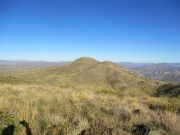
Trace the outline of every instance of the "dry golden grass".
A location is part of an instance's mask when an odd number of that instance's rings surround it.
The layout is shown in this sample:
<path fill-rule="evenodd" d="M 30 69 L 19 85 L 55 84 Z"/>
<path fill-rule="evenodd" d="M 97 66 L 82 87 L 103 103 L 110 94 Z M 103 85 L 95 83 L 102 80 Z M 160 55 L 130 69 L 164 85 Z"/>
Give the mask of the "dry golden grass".
<path fill-rule="evenodd" d="M 170 105 L 173 108 L 173 101 L 178 101 L 178 99 L 174 99 L 160 98 L 156 98 L 148 96 L 140 96 L 136 97 L 111 94 L 98 91 L 94 89 L 90 90 L 90 88 L 86 89 L 85 88 L 81 89 L 64 88 L 47 85 L 20 85 L 0 84 L 0 119 L 1 121 L 0 126 L 0 130 L 9 125 L 10 124 L 14 124 L 16 127 L 16 135 L 23 135 L 25 131 L 22 126 L 20 126 L 18 122 L 21 120 L 26 120 L 29 124 L 31 128 L 34 135 L 54 135 L 62 133 L 66 135 L 79 135 L 83 130 L 87 130 L 90 133 L 94 135 L 100 135 L 98 134 L 107 135 L 111 134 L 114 135 L 126 135 L 130 134 L 131 127 L 135 124 L 144 123 L 148 125 L 152 130 L 165 132 L 168 134 L 172 134 L 176 135 L 180 134 L 178 127 L 180 126 L 180 117 L 177 112 L 178 106 L 174 109 L 170 109 Z M 162 105 L 162 108 L 153 108 L 149 109 L 149 105 Z M 139 114 L 134 114 L 133 111 L 137 109 L 141 110 Z"/>

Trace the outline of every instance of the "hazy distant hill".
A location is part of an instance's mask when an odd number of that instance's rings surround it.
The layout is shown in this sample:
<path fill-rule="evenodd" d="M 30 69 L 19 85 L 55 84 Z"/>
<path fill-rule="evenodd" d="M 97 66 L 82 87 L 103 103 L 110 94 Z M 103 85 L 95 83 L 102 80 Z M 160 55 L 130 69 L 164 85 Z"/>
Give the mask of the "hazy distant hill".
<path fill-rule="evenodd" d="M 161 80 L 165 81 L 176 82 L 180 82 L 180 71 L 175 71 L 173 72 L 172 72 L 168 74 L 165 75 Z"/>
<path fill-rule="evenodd" d="M 139 63 L 125 62 L 118 62 L 116 63 L 126 68 L 131 69 L 136 69 L 149 66 L 154 64 L 152 63 Z"/>
<path fill-rule="evenodd" d="M 180 63 L 160 63 L 156 64 L 150 63 L 139 63 L 141 64 L 135 63 L 129 63 L 131 64 L 125 63 L 118 63 L 124 67 L 128 68 L 129 70 L 134 71 L 146 77 L 150 77 L 149 78 L 158 80 L 174 82 L 180 82 L 180 72 L 179 74 L 180 68 Z"/>
<path fill-rule="evenodd" d="M 55 66 L 62 66 L 67 64 L 71 62 L 66 61 L 60 62 L 54 62 L 38 61 L 10 61 L 0 60 L 0 71 L 8 71 L 13 70 L 26 69 L 41 68 Z"/>

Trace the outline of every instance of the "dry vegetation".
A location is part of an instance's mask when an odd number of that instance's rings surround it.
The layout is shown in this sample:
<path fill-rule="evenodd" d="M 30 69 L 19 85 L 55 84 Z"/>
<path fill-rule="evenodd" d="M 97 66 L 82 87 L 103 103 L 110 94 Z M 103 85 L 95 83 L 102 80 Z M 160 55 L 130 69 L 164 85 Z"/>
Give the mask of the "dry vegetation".
<path fill-rule="evenodd" d="M 60 68 L 51 68 L 23 73 L 22 72 L 10 73 L 5 75 L 1 75 L 0 80 L 0 132 L 9 125 L 15 125 L 15 135 L 25 135 L 25 129 L 18 122 L 23 120 L 27 121 L 34 135 L 114 135 L 131 135 L 131 130 L 134 124 L 143 124 L 150 128 L 150 132 L 149 135 L 180 135 L 180 109 L 180 98 L 154 97 L 149 95 L 155 91 L 153 89 L 162 83 L 152 81 L 138 76 L 107 62 L 100 64 L 94 61 L 89 63 L 86 58 L 84 65 L 84 61 L 78 61 L 68 66 Z"/>
<path fill-rule="evenodd" d="M 0 113 L 1 111 L 0 117 L 1 121 L 0 126 L 1 130 L 10 124 L 14 124 L 16 128 L 16 134 L 20 135 L 25 133 L 24 129 L 17 123 L 21 120 L 25 120 L 28 121 L 33 133 L 37 135 L 47 134 L 48 135 L 64 133 L 66 135 L 79 135 L 83 130 L 87 130 L 88 134 L 97 135 L 101 134 L 104 135 L 121 135 L 130 134 L 131 127 L 135 124 L 139 123 L 143 123 L 149 126 L 151 129 L 160 133 L 165 133 L 174 135 L 178 135 L 180 132 L 179 128 L 180 124 L 180 117 L 178 113 L 180 105 L 180 101 L 177 99 L 160 98 L 156 98 L 148 96 L 136 97 L 132 97 L 130 96 L 126 97 L 115 95 L 104 94 L 99 91 L 95 90 L 76 90 L 69 88 L 61 88 L 49 86 L 35 85 L 18 85 L 2 84 L 0 87 Z M 163 107 L 155 108 L 149 108 L 149 106 L 154 106 L 159 105 Z M 138 114 L 132 113 L 137 109 L 141 110 Z M 173 104 L 176 103 L 176 106 Z"/>

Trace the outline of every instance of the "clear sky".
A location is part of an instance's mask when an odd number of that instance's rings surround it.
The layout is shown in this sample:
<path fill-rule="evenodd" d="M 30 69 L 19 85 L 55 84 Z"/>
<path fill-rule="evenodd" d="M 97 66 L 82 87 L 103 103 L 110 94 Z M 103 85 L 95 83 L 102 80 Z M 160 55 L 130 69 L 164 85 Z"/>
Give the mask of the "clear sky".
<path fill-rule="evenodd" d="M 125 61 L 136 62 L 180 62 L 180 0 L 0 0 L 0 59 L 11 60 L 42 60 L 53 61 L 72 60 L 82 56 L 88 56 L 96 58 L 100 60 Z"/>

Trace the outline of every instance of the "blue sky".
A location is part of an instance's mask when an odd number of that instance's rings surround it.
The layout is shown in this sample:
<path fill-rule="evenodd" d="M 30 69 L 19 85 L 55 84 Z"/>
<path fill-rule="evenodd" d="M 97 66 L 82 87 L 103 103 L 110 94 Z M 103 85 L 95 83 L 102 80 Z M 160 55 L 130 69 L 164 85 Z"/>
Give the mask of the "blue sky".
<path fill-rule="evenodd" d="M 96 58 L 100 60 L 123 61 L 138 62 L 180 62 L 180 0 L 0 0 L 0 59 L 11 60 L 42 60 L 53 61 L 72 60 L 82 56 L 88 56 Z"/>

